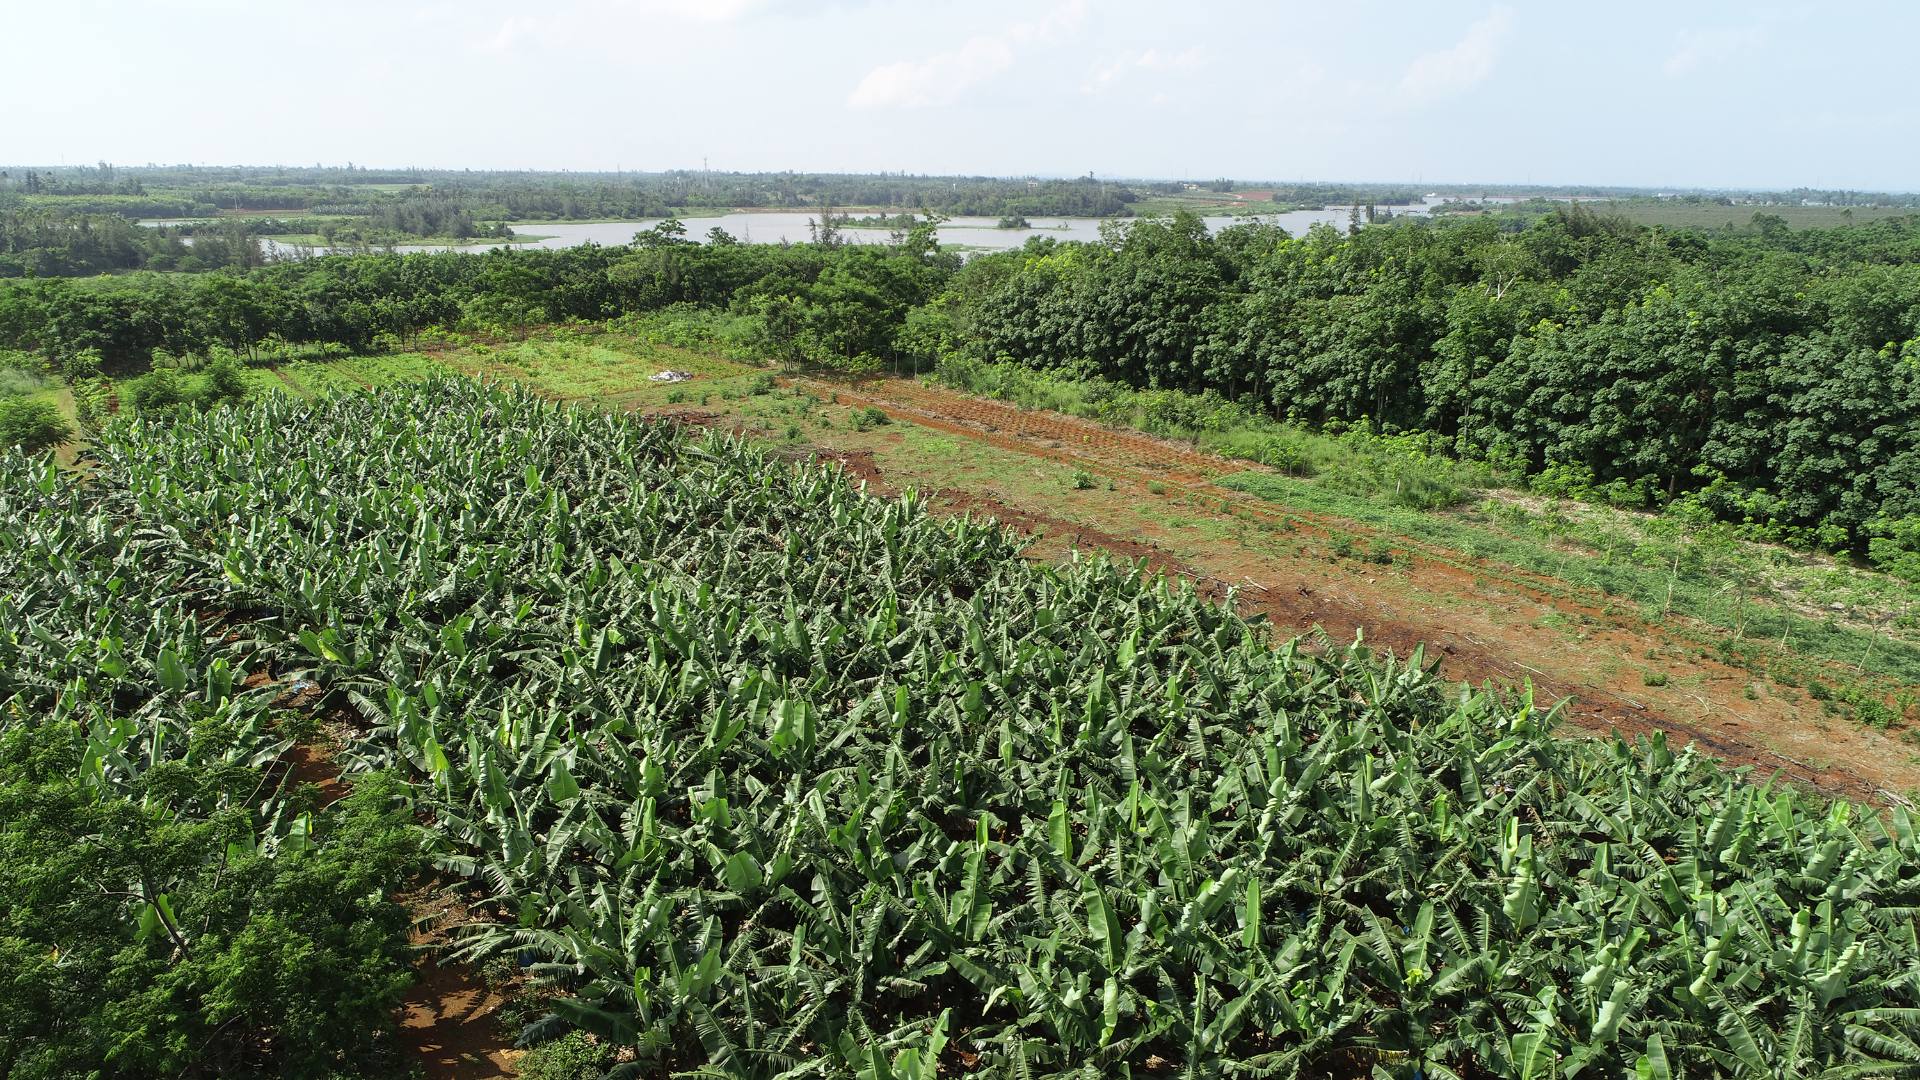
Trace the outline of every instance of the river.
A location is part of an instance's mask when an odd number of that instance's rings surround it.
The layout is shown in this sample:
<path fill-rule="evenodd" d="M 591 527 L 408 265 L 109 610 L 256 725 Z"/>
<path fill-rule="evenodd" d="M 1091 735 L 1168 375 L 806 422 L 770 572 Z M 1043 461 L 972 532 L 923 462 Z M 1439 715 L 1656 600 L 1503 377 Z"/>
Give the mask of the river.
<path fill-rule="evenodd" d="M 1030 229 L 1002 229 L 992 217 L 955 217 L 943 224 L 939 231 L 940 243 L 965 249 L 1003 250 L 1021 247 L 1030 237 L 1043 236 L 1075 241 L 1097 241 L 1103 221 L 1126 222 L 1133 219 L 1030 217 Z M 681 218 L 689 239 L 704 240 L 712 229 L 720 228 L 743 243 L 800 243 L 810 241 L 818 212 L 752 211 L 713 216 Z M 610 222 L 539 221 L 510 223 L 516 234 L 545 238 L 515 247 L 564 248 L 591 242 L 605 246 L 628 244 L 636 233 L 654 228 L 662 218 Z M 1342 206 L 1318 210 L 1303 210 L 1263 215 L 1258 220 L 1274 223 L 1297 236 L 1319 222 L 1343 227 L 1350 222 L 1351 208 Z M 892 239 L 891 229 L 842 227 L 842 236 L 851 242 L 884 243 Z M 1208 228 L 1216 230 L 1254 220 L 1246 216 L 1203 216 Z M 399 251 L 440 251 L 456 249 L 445 245 L 402 245 Z M 1425 214 L 1427 206 L 1419 204 L 1409 207 L 1384 208 L 1400 213 Z"/>
<path fill-rule="evenodd" d="M 969 251 L 1014 249 L 1037 235 L 1067 241 L 1098 241 L 1103 222 L 1127 223 L 1135 218 L 1030 217 L 1030 228 L 999 229 L 997 217 L 954 217 L 941 226 L 938 237 L 942 244 Z M 509 223 L 517 235 L 540 238 L 516 244 L 404 244 L 394 247 L 399 252 L 473 251 L 504 246 L 556 249 L 591 243 L 613 247 L 631 242 L 636 233 L 653 229 L 663 218 L 620 221 L 538 221 Z M 689 239 L 704 241 L 712 229 L 719 228 L 743 243 L 802 243 L 810 240 L 818 212 L 790 211 L 742 211 L 713 216 L 689 216 L 681 219 Z M 1351 221 L 1352 207 L 1338 206 L 1315 210 L 1298 210 L 1254 216 L 1211 215 L 1201 218 L 1214 231 L 1255 220 L 1277 225 L 1297 237 L 1317 223 L 1343 228 Z M 850 243 L 887 243 L 893 238 L 891 229 L 842 227 L 841 234 Z M 300 253 L 327 254 L 326 248 L 298 248 L 264 240 L 269 257 L 296 257 Z M 1397 215 L 1426 215 L 1430 204 L 1379 208 Z M 147 225 L 185 223 L 158 219 L 140 222 Z"/>

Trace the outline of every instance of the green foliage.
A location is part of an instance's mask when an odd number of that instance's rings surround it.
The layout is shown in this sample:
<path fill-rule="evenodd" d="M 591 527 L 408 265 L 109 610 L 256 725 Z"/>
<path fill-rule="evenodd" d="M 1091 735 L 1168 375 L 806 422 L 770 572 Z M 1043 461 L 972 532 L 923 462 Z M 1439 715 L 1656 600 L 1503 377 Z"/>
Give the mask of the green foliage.
<path fill-rule="evenodd" d="M 196 402 L 203 406 L 238 403 L 248 395 L 249 388 L 245 375 L 237 360 L 231 357 L 223 357 L 212 362 L 203 369 L 201 382 L 195 397 Z"/>
<path fill-rule="evenodd" d="M 0 398 L 27 395 L 41 390 L 46 384 L 49 373 L 47 366 L 40 357 L 28 353 L 0 349 Z"/>
<path fill-rule="evenodd" d="M 59 372 L 62 378 L 70 384 L 77 383 L 93 378 L 100 377 L 104 363 L 103 356 L 97 348 L 88 347 L 77 349 L 64 357 L 59 364 Z"/>
<path fill-rule="evenodd" d="M 1920 583 L 1920 515 L 1912 515 L 1895 520 L 1879 517 L 1869 524 L 1868 557 L 1876 567 L 1910 582 Z"/>
<path fill-rule="evenodd" d="M 110 415 L 117 398 L 115 388 L 109 379 L 96 376 L 73 383 L 71 389 L 75 410 L 76 422 L 80 430 L 90 434 L 97 432 Z"/>
<path fill-rule="evenodd" d="M 72 437 L 73 431 L 56 406 L 50 401 L 18 398 L 0 398 L 0 447 L 15 446 L 28 453 L 35 453 L 54 447 Z"/>
<path fill-rule="evenodd" d="M 157 367 L 148 374 L 128 382 L 124 392 L 125 399 L 139 414 L 148 416 L 170 412 L 189 399 L 189 392 L 186 381 L 175 367 Z"/>
<path fill-rule="evenodd" d="M 305 792 L 281 788 L 266 769 L 291 743 L 271 708 L 279 688 L 242 689 L 245 666 L 284 664 L 291 653 L 253 638 L 236 622 L 202 619 L 204 598 L 217 591 L 188 545 L 140 539 L 136 501 L 125 489 L 93 486 L 8 450 L 0 484 L 0 532 L 14 556 L 0 567 L 0 858 L 0 1016 L 0 1071 L 11 1077 L 206 1075 L 249 1077 L 374 1076 L 404 1072 L 389 1038 L 395 1004 L 410 981 L 404 909 L 386 899 L 424 868 L 407 790 L 394 778 L 364 775 L 347 798 L 319 811 Z"/>
<path fill-rule="evenodd" d="M 1532 702 L 1442 684 L 1421 660 L 1287 646 L 1188 588 L 1095 559 L 1056 569 L 1027 563 L 1006 531 L 863 495 L 821 469 L 783 467 L 732 442 L 457 382 L 112 426 L 90 482 L 54 490 L 139 520 L 131 535 L 191 537 L 161 553 L 221 605 L 273 614 L 248 631 L 341 693 L 367 721 L 351 752 L 362 766 L 407 776 L 441 868 L 465 876 L 477 909 L 510 913 L 466 939 L 466 955 L 529 959 L 558 1016 L 540 1034 L 574 1026 L 632 1050 L 637 1070 L 926 1076 L 957 1048 L 988 1072 L 1058 1076 L 1141 1072 L 1154 1057 L 1176 1071 L 1309 1076 L 1351 1066 L 1390 1075 L 1631 1075 L 1643 1059 L 1694 1075 L 1914 1068 L 1917 947 L 1902 915 L 1920 900 L 1920 848 L 1904 809 L 1886 818 L 1764 787 L 1661 743 L 1559 741 Z M 0 669 L 37 673 L 53 694 L 94 652 L 67 648 Z M 161 686 L 191 687 L 206 665 L 195 655 L 152 667 Z M 378 539 L 344 544 L 339 522 Z"/>
<path fill-rule="evenodd" d="M 102 1068 L 107 1076 L 175 1075 L 191 1071 L 227 1076 L 328 1077 L 349 1062 L 394 1064 L 385 1039 L 394 1006 L 412 978 L 404 947 L 405 911 L 382 897 L 404 882 L 418 861 L 406 817 L 388 808 L 398 789 L 373 783 L 319 819 L 304 851 L 236 853 L 234 844 L 251 845 L 256 827 L 243 810 L 222 809 L 203 819 L 178 810 L 243 798 L 256 776 L 160 765 L 130 785 L 125 797 L 102 799 L 75 776 L 31 770 L 79 760 L 87 744 L 70 723 L 38 729 L 15 727 L 0 738 L 0 807 L 10 825 L 0 833 L 1 950 L 11 974 L 0 1002 L 12 1022 L 1 1055 L 14 1077 L 67 1076 Z"/>
<path fill-rule="evenodd" d="M 1664 497 L 1650 478 L 1642 478 L 1633 484 L 1619 478 L 1603 486 L 1596 483 L 1591 469 L 1580 465 L 1553 462 L 1528 478 L 1527 485 L 1530 490 L 1544 496 L 1607 503 L 1621 508 L 1640 509 L 1656 505 Z"/>
<path fill-rule="evenodd" d="M 612 1047 L 586 1032 L 576 1030 L 531 1050 L 516 1063 L 516 1075 L 523 1080 L 600 1080 L 616 1062 Z"/>
<path fill-rule="evenodd" d="M 1502 472 L 1542 473 L 1541 490 L 1639 507 L 1697 490 L 1713 515 L 1807 545 L 1867 546 L 1867 522 L 1920 509 L 1920 377 L 1920 218 L 1823 233 L 1763 229 L 1728 237 L 1652 232 L 1574 206 L 1540 218 L 1516 234 L 1491 221 L 1397 224 L 1344 236 L 1324 229 L 1296 239 L 1264 225 L 1243 225 L 1208 236 L 1189 218 L 1142 222 L 1096 246 L 1043 245 L 975 260 L 966 272 L 989 287 L 950 294 L 961 307 L 951 317 L 968 332 L 954 347 L 971 358 L 1116 381 L 1149 392 L 1211 393 L 1325 431 L 1344 424 L 1379 434 L 1418 432 L 1438 437 L 1426 450 L 1495 463 Z M 1419 505 L 1472 485 L 1394 482 L 1374 485 Z M 1210 428 L 1193 416 L 1164 420 L 1139 398 L 1137 427 Z M 1291 474 L 1312 472 L 1296 441 L 1282 441 L 1272 459 Z M 1264 459 L 1245 433 L 1233 437 L 1247 457 Z"/>
<path fill-rule="evenodd" d="M 1316 443 L 1263 425 L 1411 440 L 1423 460 L 1359 480 L 1384 499 L 1443 506 L 1491 473 L 1540 474 L 1541 490 L 1638 507 L 1692 498 L 1716 517 L 1778 540 L 1867 552 L 1875 525 L 1920 515 L 1920 218 L 1800 233 L 1763 224 L 1732 234 L 1650 230 L 1574 205 L 1529 220 L 1401 221 L 1344 235 L 1326 228 L 1295 238 L 1270 225 L 1246 224 L 1212 234 L 1192 215 L 1139 220 L 1091 245 L 1035 240 L 1022 250 L 959 261 L 933 243 L 926 218 L 892 245 L 696 243 L 657 229 L 632 246 L 465 254 L 340 256 L 182 280 L 158 275 L 0 283 L 0 347 L 68 358 L 96 349 L 109 370 L 139 371 L 155 349 L 202 356 L 218 344 L 253 356 L 263 342 L 360 350 L 444 326 L 493 334 L 537 322 L 636 320 L 667 310 L 725 312 L 724 319 L 672 317 L 647 332 L 719 340 L 739 355 L 855 373 L 918 371 L 963 359 L 1065 373 L 1088 386 L 1066 395 L 1102 418 L 1219 443 L 1298 476 L 1319 472 Z M 395 207 L 462 197 L 438 190 L 393 196 Z M 1074 180 L 1061 191 L 1098 191 Z"/>
<path fill-rule="evenodd" d="M 245 400 L 250 386 L 236 357 L 224 356 L 205 363 L 197 375 L 183 375 L 179 365 L 156 366 L 150 373 L 126 383 L 126 399 L 139 414 L 147 416 L 170 413 L 185 403 L 203 409 Z"/>

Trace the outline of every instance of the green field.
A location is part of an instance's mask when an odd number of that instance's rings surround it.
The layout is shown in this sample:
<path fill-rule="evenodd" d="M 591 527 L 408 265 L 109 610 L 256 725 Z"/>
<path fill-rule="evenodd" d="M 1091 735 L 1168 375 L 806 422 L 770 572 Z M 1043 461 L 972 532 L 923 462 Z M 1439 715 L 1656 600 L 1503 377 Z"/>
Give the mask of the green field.
<path fill-rule="evenodd" d="M 1311 656 L 1189 589 L 1100 559 L 1036 566 L 1001 528 L 858 492 L 831 469 L 776 460 L 740 443 L 456 380 L 260 402 L 107 429 L 84 480 L 14 456 L 0 483 L 0 628 L 0 805 L 19 807 L 0 836 L 0 882 L 22 995 L 9 1052 L 47 1076 L 85 1072 L 149 1008 L 185 1037 L 118 1053 L 152 1074 L 186 1073 L 249 1047 L 276 1063 L 331 1061 L 357 1076 L 404 1072 L 384 1047 L 408 918 L 388 897 L 425 863 L 469 916 L 454 953 L 512 976 L 534 1068 L 569 1057 L 661 1074 L 836 1076 L 1235 1074 L 1303 1077 L 1536 1075 L 1550 1066 L 1604 1075 L 1899 1073 L 1920 1065 L 1911 909 L 1920 860 L 1912 822 L 1764 788 L 1665 745 L 1554 739 L 1552 713 L 1496 692 L 1463 694 L 1419 667 L 1345 649 Z M 260 995 L 195 995 L 294 947 L 329 977 Z M 353 793 L 329 805 L 274 763 L 318 745 Z M 350 979 L 356 1024 L 326 1005 Z M 586 373 L 607 365 L 590 350 L 569 353 Z M 518 360 L 559 379 L 537 348 Z"/>

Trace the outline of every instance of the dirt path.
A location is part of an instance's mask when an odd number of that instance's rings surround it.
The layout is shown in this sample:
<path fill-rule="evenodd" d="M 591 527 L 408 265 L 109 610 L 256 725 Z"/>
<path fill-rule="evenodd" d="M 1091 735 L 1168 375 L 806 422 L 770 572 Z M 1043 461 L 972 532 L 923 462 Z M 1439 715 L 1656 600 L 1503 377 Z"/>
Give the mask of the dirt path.
<path fill-rule="evenodd" d="M 401 1005 L 399 1039 L 421 1061 L 426 1080 L 463 1080 L 516 1075 L 514 1066 L 520 1055 L 501 1030 L 495 1014 L 507 1001 L 466 965 L 440 965 L 434 955 L 450 943 L 452 929 L 469 920 L 465 909 L 442 890 L 427 889 L 399 898 L 415 913 L 416 927 L 410 938 L 421 957 L 416 966 L 418 976 Z"/>
<path fill-rule="evenodd" d="M 1777 774 L 1847 797 L 1887 803 L 1920 789 L 1920 756 L 1893 734 L 1820 713 L 1817 705 L 1767 691 L 1766 680 L 1710 656 L 1719 632 L 1676 618 L 1653 623 L 1561 581 L 1398 536 L 1385 536 L 1397 555 L 1393 568 L 1335 558 L 1269 537 L 1323 536 L 1334 530 L 1365 539 L 1377 532 L 1361 524 L 1287 507 L 1216 484 L 1217 476 L 1258 467 L 1220 458 L 1168 440 L 905 381 L 877 380 L 853 386 L 796 378 L 794 385 L 851 406 L 878 408 L 892 418 L 1021 455 L 1067 464 L 1110 481 L 1123 497 L 1091 517 L 993 487 L 938 490 L 935 504 L 945 509 L 990 514 L 1023 531 L 1045 536 L 1036 554 L 1059 554 L 1067 546 L 1101 548 L 1194 580 L 1219 597 L 1233 589 L 1238 604 L 1293 633 L 1319 629 L 1336 642 L 1362 634 L 1368 643 L 1406 657 L 1419 647 L 1450 677 L 1469 683 L 1531 684 L 1539 702 L 1565 701 L 1566 722 L 1581 733 L 1636 736 L 1663 731 L 1676 746 L 1692 743 L 1735 766 L 1753 766 L 1757 778 Z M 1253 523 L 1274 531 L 1222 539 L 1171 532 L 1129 509 L 1153 490 L 1190 496 L 1182 513 L 1224 524 Z M 843 451 L 833 455 L 869 481 L 928 488 L 896 460 L 884 479 L 871 455 Z M 1668 684 L 1644 685 L 1640 660 L 1656 661 Z"/>
<path fill-rule="evenodd" d="M 312 391 L 302 385 L 280 366 L 274 366 L 270 370 L 279 383 L 292 395 L 296 398 L 306 398 L 312 396 Z"/>
<path fill-rule="evenodd" d="M 414 927 L 408 938 L 416 953 L 415 981 L 402 1001 L 399 1012 L 398 1040 L 422 1065 L 426 1080 L 459 1080 L 516 1075 L 512 1066 L 518 1057 L 493 1016 L 507 1002 L 466 965 L 441 965 L 436 958 L 451 941 L 450 930 L 466 920 L 464 911 L 446 890 L 429 885 L 393 898 L 413 915 Z M 342 729 L 351 725 L 339 715 L 323 723 L 315 738 L 290 746 L 278 763 L 284 783 L 314 785 L 322 809 L 346 796 L 352 787 L 334 759 L 335 746 L 344 740 Z M 314 683 L 296 682 L 275 703 L 282 708 L 313 709 L 325 695 Z M 249 688 L 282 682 L 263 670 L 244 681 Z"/>

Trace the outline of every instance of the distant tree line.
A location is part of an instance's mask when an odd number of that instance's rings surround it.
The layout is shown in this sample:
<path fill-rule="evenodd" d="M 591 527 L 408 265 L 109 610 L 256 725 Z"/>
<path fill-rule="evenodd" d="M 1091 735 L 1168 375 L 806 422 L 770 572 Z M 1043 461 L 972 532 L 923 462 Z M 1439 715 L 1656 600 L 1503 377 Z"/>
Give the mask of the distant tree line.
<path fill-rule="evenodd" d="M 1757 228 L 1731 234 L 1643 228 L 1569 206 L 1517 230 L 1495 219 L 1396 223 L 1348 233 L 1321 226 L 1300 238 L 1260 223 L 1210 233 L 1191 215 L 1141 220 L 1095 244 L 1032 240 L 1024 249 L 958 262 L 919 227 L 895 245 L 755 245 L 689 242 L 674 222 L 625 247 L 337 257 L 194 278 L 136 275 L 104 282 L 0 282 L 0 345 L 58 358 L 95 349 L 111 370 L 140 371 L 156 348 L 183 355 L 220 345 L 243 353 L 265 342 L 324 342 L 358 350 L 437 326 L 487 328 L 616 317 L 680 304 L 722 309 L 753 324 L 763 353 L 789 361 L 847 368 L 923 368 L 957 356 L 1224 396 L 1303 423 L 1434 433 L 1461 455 L 1630 491 L 1650 505 L 1685 497 L 1765 535 L 1855 550 L 1920 534 L 1920 217 L 1831 230 Z"/>
<path fill-rule="evenodd" d="M 228 219 L 186 227 L 158 228 L 138 225 L 120 216 L 96 214 L 64 214 L 45 211 L 0 208 L 0 278 L 33 277 L 73 277 L 142 269 L 181 271 L 248 268 L 263 265 L 266 260 L 257 237 L 257 224 L 251 219 Z M 182 238 L 190 234 L 195 240 L 190 246 Z"/>

